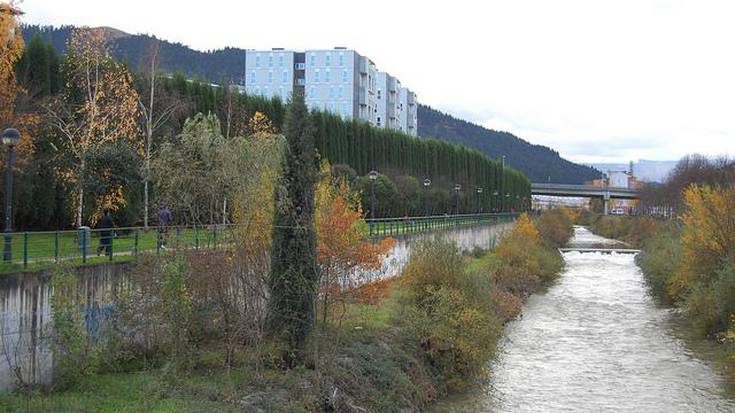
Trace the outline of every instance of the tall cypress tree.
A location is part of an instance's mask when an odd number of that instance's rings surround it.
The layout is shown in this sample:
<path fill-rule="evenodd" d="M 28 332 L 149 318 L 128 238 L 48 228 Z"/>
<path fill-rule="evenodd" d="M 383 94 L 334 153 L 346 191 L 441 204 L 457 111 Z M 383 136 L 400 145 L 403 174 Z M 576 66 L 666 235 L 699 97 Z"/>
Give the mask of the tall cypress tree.
<path fill-rule="evenodd" d="M 283 131 L 287 141 L 280 188 L 276 193 L 276 212 L 274 220 L 271 271 L 269 286 L 270 298 L 268 312 L 268 323 L 271 333 L 286 340 L 290 347 L 291 352 L 285 358 L 291 364 L 294 360 L 291 356 L 301 348 L 313 325 L 315 300 L 318 286 L 318 273 L 316 261 L 316 236 L 313 219 L 314 211 L 314 186 L 317 180 L 316 155 L 314 144 L 314 127 L 302 94 L 294 94 L 292 101 L 288 104 Z"/>

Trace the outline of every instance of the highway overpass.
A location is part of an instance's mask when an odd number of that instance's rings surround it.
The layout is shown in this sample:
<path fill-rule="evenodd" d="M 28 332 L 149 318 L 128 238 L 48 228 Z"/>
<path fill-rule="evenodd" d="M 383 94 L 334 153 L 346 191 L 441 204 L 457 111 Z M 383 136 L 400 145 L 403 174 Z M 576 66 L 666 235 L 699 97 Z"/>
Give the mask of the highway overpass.
<path fill-rule="evenodd" d="M 553 184 L 545 183 L 532 183 L 531 191 L 532 195 L 541 195 L 567 197 L 599 198 L 603 200 L 605 213 L 607 213 L 608 207 L 608 201 L 611 199 L 639 199 L 639 191 L 635 189 L 626 188 L 604 187 L 604 188 L 588 185 Z"/>

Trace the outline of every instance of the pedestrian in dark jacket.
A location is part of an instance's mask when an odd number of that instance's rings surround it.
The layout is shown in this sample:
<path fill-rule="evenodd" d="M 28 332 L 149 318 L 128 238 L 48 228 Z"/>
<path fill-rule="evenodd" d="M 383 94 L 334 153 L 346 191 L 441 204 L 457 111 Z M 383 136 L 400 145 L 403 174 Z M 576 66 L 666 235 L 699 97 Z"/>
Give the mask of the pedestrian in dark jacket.
<path fill-rule="evenodd" d="M 166 235 L 168 231 L 168 226 L 172 225 L 173 219 L 172 213 L 165 204 L 161 204 L 157 212 L 157 216 L 158 226 L 157 224 L 159 248 L 165 248 L 165 241 Z"/>
<path fill-rule="evenodd" d="M 115 225 L 108 208 L 103 211 L 103 216 L 98 224 L 97 228 L 101 230 L 99 231 L 100 237 L 100 243 L 97 249 L 97 254 L 99 255 L 101 251 L 105 251 L 105 255 L 112 256 L 112 239 L 114 236 L 114 229 Z"/>

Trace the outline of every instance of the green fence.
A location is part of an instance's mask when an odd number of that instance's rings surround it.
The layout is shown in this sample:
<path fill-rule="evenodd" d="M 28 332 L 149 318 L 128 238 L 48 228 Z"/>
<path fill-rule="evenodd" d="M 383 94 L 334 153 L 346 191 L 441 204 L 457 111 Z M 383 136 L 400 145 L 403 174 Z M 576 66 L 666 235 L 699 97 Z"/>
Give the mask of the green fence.
<path fill-rule="evenodd" d="M 368 228 L 368 235 L 372 237 L 401 236 L 413 233 L 447 229 L 462 226 L 470 226 L 484 224 L 490 224 L 513 221 L 520 214 L 516 213 L 487 213 L 482 214 L 443 215 L 435 216 L 392 218 L 385 218 L 372 220 L 368 219 L 366 221 Z"/>
<path fill-rule="evenodd" d="M 0 263 L 0 271 L 9 271 L 32 268 L 56 263 L 67 262 L 78 264 L 97 263 L 107 261 L 124 261 L 133 259 L 142 253 L 160 253 L 168 249 L 183 249 L 216 248 L 224 242 L 230 227 L 222 225 L 200 227 L 194 226 L 171 226 L 162 231 L 155 228 L 146 229 L 142 227 L 116 228 L 111 230 L 82 228 L 77 230 L 4 233 L 2 241 L 3 244 Z M 9 243 L 10 253 L 6 252 Z"/>
<path fill-rule="evenodd" d="M 163 231 L 153 228 L 146 229 L 142 227 L 116 228 L 112 230 L 82 228 L 78 230 L 60 231 L 20 232 L 3 234 L 3 247 L 0 265 L 0 272 L 5 272 L 46 267 L 60 263 L 82 264 L 133 260 L 141 253 L 158 254 L 167 250 L 216 248 L 230 241 L 231 225 L 211 225 L 209 226 L 170 226 Z M 515 218 L 518 214 L 506 213 L 479 214 L 392 218 L 365 220 L 365 235 L 369 237 L 400 236 L 413 233 L 446 229 L 457 227 L 509 221 Z"/>

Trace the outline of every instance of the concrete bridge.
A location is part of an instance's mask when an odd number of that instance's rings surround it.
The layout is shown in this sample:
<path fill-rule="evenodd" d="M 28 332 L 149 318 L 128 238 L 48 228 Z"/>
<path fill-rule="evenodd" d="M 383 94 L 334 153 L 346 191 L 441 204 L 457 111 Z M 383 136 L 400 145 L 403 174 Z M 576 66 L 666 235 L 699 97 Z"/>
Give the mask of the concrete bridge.
<path fill-rule="evenodd" d="M 532 183 L 531 191 L 533 195 L 542 195 L 566 197 L 574 197 L 599 198 L 603 200 L 605 214 L 607 214 L 608 208 L 608 203 L 610 199 L 639 199 L 639 191 L 631 188 L 599 187 L 588 185 L 557 184 L 539 183 Z"/>

